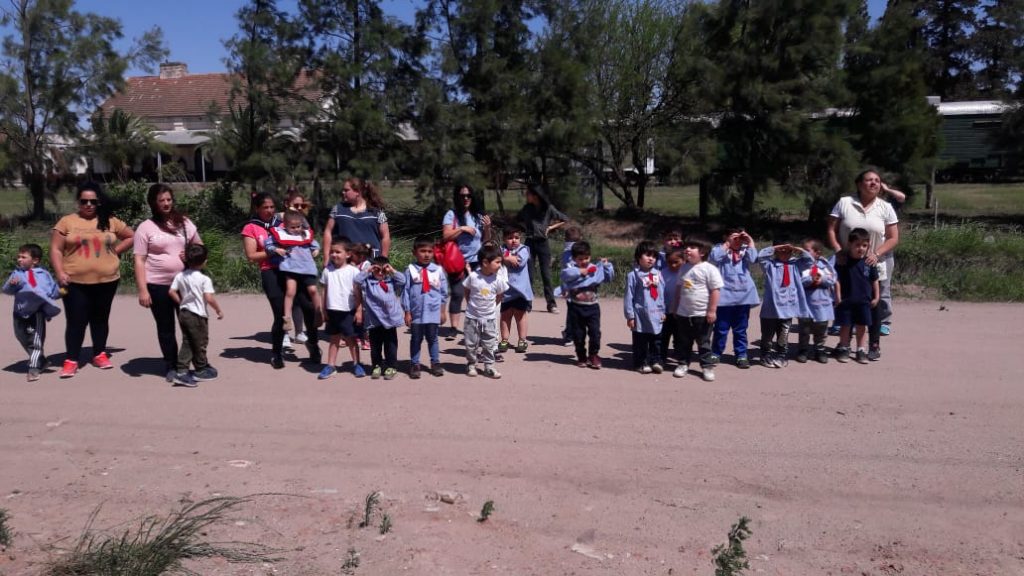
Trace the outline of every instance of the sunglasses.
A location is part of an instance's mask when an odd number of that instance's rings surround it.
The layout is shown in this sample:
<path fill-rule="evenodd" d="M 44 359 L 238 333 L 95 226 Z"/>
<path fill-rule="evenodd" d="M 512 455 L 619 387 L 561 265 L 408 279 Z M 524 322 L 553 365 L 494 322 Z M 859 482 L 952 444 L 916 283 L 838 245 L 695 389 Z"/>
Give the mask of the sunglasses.
<path fill-rule="evenodd" d="M 309 203 L 294 203 L 289 206 L 293 209 L 305 209 L 311 206 L 310 205 Z"/>
<path fill-rule="evenodd" d="M 96 199 L 79 199 L 78 201 L 80 205 L 84 206 L 88 205 L 95 206 L 99 206 L 99 201 Z"/>
<path fill-rule="evenodd" d="M 460 194 L 459 196 L 465 199 L 473 197 L 470 195 L 472 194 Z"/>

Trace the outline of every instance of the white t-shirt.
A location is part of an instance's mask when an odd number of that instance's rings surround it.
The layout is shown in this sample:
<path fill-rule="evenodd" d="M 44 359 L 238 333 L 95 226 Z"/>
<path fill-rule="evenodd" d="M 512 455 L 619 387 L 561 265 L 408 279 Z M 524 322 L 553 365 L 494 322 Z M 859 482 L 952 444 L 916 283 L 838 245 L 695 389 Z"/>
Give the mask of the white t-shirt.
<path fill-rule="evenodd" d="M 471 319 L 480 320 L 494 319 L 498 310 L 496 296 L 508 290 L 508 282 L 499 275 L 484 276 L 479 271 L 475 270 L 468 275 L 462 282 L 466 290 L 466 316 Z"/>
<path fill-rule="evenodd" d="M 180 307 L 202 317 L 208 317 L 207 306 L 205 294 L 215 294 L 211 279 L 199 270 L 187 269 L 175 276 L 171 285 L 171 289 L 177 291 L 181 299 Z"/>
<path fill-rule="evenodd" d="M 679 301 L 676 314 L 682 317 L 706 316 L 711 291 L 722 288 L 724 284 L 721 274 L 717 267 L 705 261 L 693 265 L 685 263 L 681 269 L 676 291 Z"/>
<path fill-rule="evenodd" d="M 830 216 L 839 220 L 839 226 L 837 240 L 843 246 L 847 245 L 850 231 L 857 228 L 863 228 L 869 233 L 871 250 L 875 251 L 886 240 L 885 229 L 889 225 L 898 223 L 898 216 L 890 203 L 879 198 L 875 199 L 866 210 L 857 196 L 844 196 L 838 201 L 831 211 Z"/>
<path fill-rule="evenodd" d="M 359 268 L 350 264 L 346 264 L 340 268 L 335 268 L 334 263 L 330 263 L 321 273 L 320 281 L 325 287 L 325 293 L 327 309 L 338 311 L 351 311 L 355 310 L 354 285 L 354 279 L 360 272 Z"/>

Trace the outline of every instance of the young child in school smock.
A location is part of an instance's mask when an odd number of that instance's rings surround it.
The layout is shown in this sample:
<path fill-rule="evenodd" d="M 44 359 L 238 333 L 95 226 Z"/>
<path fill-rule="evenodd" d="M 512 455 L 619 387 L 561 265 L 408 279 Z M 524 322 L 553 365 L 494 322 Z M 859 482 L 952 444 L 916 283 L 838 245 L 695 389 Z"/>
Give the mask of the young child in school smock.
<path fill-rule="evenodd" d="M 55 301 L 60 297 L 58 284 L 47 270 L 41 267 L 42 249 L 38 244 L 24 244 L 17 249 L 16 266 L 2 287 L 3 293 L 14 296 L 13 321 L 15 337 L 28 354 L 27 381 L 37 381 L 47 364 L 44 350 L 46 331 L 46 323 L 61 312 Z"/>
<path fill-rule="evenodd" d="M 834 291 L 836 284 L 836 273 L 828 259 L 823 256 L 824 247 L 821 241 L 808 238 L 801 243 L 804 249 L 813 259 L 810 265 L 806 265 L 801 271 L 801 282 L 806 294 L 809 316 L 799 318 L 799 348 L 795 359 L 802 364 L 812 357 L 820 363 L 828 363 L 828 355 L 825 349 L 826 332 L 829 324 L 834 318 Z M 810 345 L 813 336 L 813 349 Z"/>
<path fill-rule="evenodd" d="M 429 373 L 436 377 L 444 376 L 444 371 L 440 362 L 438 333 L 439 327 L 447 321 L 447 309 L 448 291 L 447 276 L 442 267 L 433 262 L 433 251 L 434 243 L 430 237 L 420 237 L 415 239 L 412 249 L 414 262 L 409 265 L 404 273 L 406 286 L 401 299 L 405 324 L 411 330 L 410 351 L 411 365 L 409 375 L 411 379 L 420 379 L 423 368 L 420 361 L 422 342 L 426 340 L 430 360 Z"/>
<path fill-rule="evenodd" d="M 611 281 L 614 277 L 614 266 L 604 257 L 597 263 L 593 263 L 591 257 L 591 248 L 588 242 L 582 240 L 575 243 L 572 248 L 573 261 L 562 270 L 561 279 L 568 302 L 568 318 L 573 330 L 573 337 L 578 367 L 601 368 L 602 364 L 599 354 L 601 343 L 601 316 L 598 289 L 601 284 Z"/>
<path fill-rule="evenodd" d="M 329 337 L 327 361 L 318 375 L 318 379 L 327 379 L 338 371 L 338 354 L 343 342 L 348 350 L 352 363 L 352 372 L 355 377 L 364 377 L 366 373 L 360 361 L 360 349 L 356 340 L 357 334 L 355 326 L 355 279 L 361 271 L 349 262 L 349 252 L 350 242 L 344 237 L 333 238 L 328 254 L 329 260 L 320 277 L 320 281 L 324 288 L 324 305 L 326 312 L 326 331 Z"/>
<path fill-rule="evenodd" d="M 348 252 L 349 256 L 349 262 L 361 272 L 369 271 L 371 265 L 370 258 L 372 251 L 371 247 L 367 244 L 363 243 L 350 243 Z M 356 340 L 361 349 L 368 351 L 370 348 L 369 337 L 367 331 L 360 320 L 355 325 L 357 335 Z"/>
<path fill-rule="evenodd" d="M 405 276 L 396 272 L 392 267 L 387 257 L 379 256 L 371 259 L 369 270 L 359 273 L 355 279 L 355 291 L 356 307 L 355 320 L 357 324 L 363 324 L 369 333 L 372 369 L 370 378 L 392 380 L 397 374 L 397 351 L 398 347 L 397 328 L 404 325 L 404 313 L 401 303 L 401 291 L 405 285 Z"/>
<path fill-rule="evenodd" d="M 750 273 L 751 266 L 756 262 L 757 250 L 754 240 L 744 229 L 728 229 L 723 243 L 714 247 L 709 258 L 710 262 L 719 268 L 723 279 L 723 283 L 714 330 L 712 351 L 717 358 L 724 353 L 729 332 L 732 332 L 735 363 L 738 368 L 745 369 L 750 367 L 748 355 L 748 339 L 747 334 L 751 309 L 760 304 L 757 288 Z"/>
<path fill-rule="evenodd" d="M 463 283 L 467 305 L 465 316 L 464 335 L 464 342 L 467 358 L 467 376 L 474 377 L 481 373 L 485 376 L 496 379 L 502 376 L 494 367 L 498 341 L 498 318 L 499 304 L 508 288 L 508 282 L 500 273 L 502 266 L 502 251 L 495 244 L 484 244 L 479 252 L 478 259 L 479 267 L 468 274 Z M 483 363 L 482 371 L 477 368 L 478 361 Z"/>
<path fill-rule="evenodd" d="M 663 372 L 660 337 L 665 317 L 664 283 L 661 273 L 654 267 L 659 255 L 654 243 L 642 240 L 637 246 L 634 255 L 634 267 L 627 276 L 624 299 L 624 313 L 627 325 L 632 334 L 632 346 L 633 368 L 643 374 L 655 373 L 659 374 Z"/>
<path fill-rule="evenodd" d="M 684 260 L 671 309 L 676 313 L 676 337 L 679 363 L 673 373 L 673 377 L 682 378 L 686 376 L 693 356 L 692 348 L 696 343 L 703 379 L 710 382 L 715 380 L 714 366 L 716 362 L 711 350 L 711 334 L 716 320 L 720 291 L 723 285 L 722 277 L 717 267 L 706 261 L 712 244 L 701 235 L 690 235 L 683 241 Z"/>
<path fill-rule="evenodd" d="M 675 336 L 677 328 L 677 317 L 671 303 L 675 302 L 675 296 L 684 262 L 684 250 L 680 247 L 666 254 L 664 267 L 660 271 L 662 275 L 664 286 L 665 318 L 659 338 L 661 349 L 661 359 L 666 365 L 672 357 L 670 344 L 675 341 L 677 358 L 681 353 L 679 342 Z"/>
<path fill-rule="evenodd" d="M 313 304 L 316 314 L 322 318 L 322 310 L 317 285 L 317 266 L 315 260 L 320 252 L 320 247 L 311 231 L 306 226 L 305 218 L 301 211 L 286 210 L 281 225 L 270 228 L 270 233 L 265 242 L 265 249 L 274 262 L 279 263 L 279 271 L 285 275 L 286 283 L 284 306 L 284 331 L 289 334 L 295 327 L 291 315 L 294 305 L 294 299 L 300 285 L 307 293 Z"/>
<path fill-rule="evenodd" d="M 186 268 L 175 276 L 168 293 L 172 301 L 179 306 L 178 318 L 182 333 L 182 338 L 173 382 L 175 386 L 195 387 L 198 382 L 212 380 L 218 377 L 218 371 L 208 363 L 207 349 L 209 340 L 209 315 L 208 308 L 212 308 L 216 313 L 218 320 L 223 319 L 224 315 L 214 295 L 214 287 L 210 278 L 201 271 L 206 267 L 208 252 L 203 244 L 191 244 L 186 247 L 185 254 Z M 190 363 L 195 370 L 189 374 Z"/>
<path fill-rule="evenodd" d="M 501 340 L 498 346 L 498 353 L 504 353 L 511 347 L 509 340 L 514 319 L 519 340 L 513 349 L 518 353 L 526 353 L 528 346 L 528 320 L 532 307 L 533 293 L 529 275 L 529 260 L 531 256 L 529 248 L 523 244 L 523 228 L 513 225 L 504 229 L 503 264 L 506 271 L 509 288 L 505 293 L 501 302 L 500 329 Z"/>
<path fill-rule="evenodd" d="M 781 244 L 765 248 L 759 252 L 757 260 L 764 274 L 764 293 L 760 315 L 761 337 L 761 365 L 770 368 L 782 368 L 788 364 L 788 339 L 792 319 L 809 316 L 805 292 L 801 283 L 801 268 L 811 265 L 812 259 L 803 249 L 789 244 Z"/>
<path fill-rule="evenodd" d="M 863 364 L 869 361 L 868 352 L 865 348 L 867 330 L 872 321 L 872 309 L 878 306 L 880 298 L 880 282 L 878 268 L 868 264 L 865 258 L 870 248 L 870 234 L 864 228 L 854 228 L 848 235 L 846 248 L 836 257 L 835 267 L 838 280 L 835 294 L 837 303 L 836 314 L 836 322 L 841 327 L 839 344 L 835 351 L 837 362 L 847 362 L 850 356 L 851 333 L 856 333 L 856 361 Z"/>
<path fill-rule="evenodd" d="M 681 229 L 677 228 L 673 228 L 666 231 L 663 236 L 662 243 L 662 247 L 658 254 L 655 265 L 658 270 L 664 269 L 667 262 L 667 256 L 672 252 L 682 248 L 683 234 Z"/>
<path fill-rule="evenodd" d="M 564 237 L 564 245 L 560 260 L 560 268 L 563 269 L 572 262 L 572 246 L 577 242 L 583 240 L 582 229 L 575 225 L 570 225 L 565 228 Z M 573 336 L 573 330 L 570 323 L 571 319 L 567 314 L 562 334 L 563 344 L 567 345 L 572 344 Z M 564 298 L 566 295 L 564 288 L 561 284 L 555 290 L 555 295 Z"/>

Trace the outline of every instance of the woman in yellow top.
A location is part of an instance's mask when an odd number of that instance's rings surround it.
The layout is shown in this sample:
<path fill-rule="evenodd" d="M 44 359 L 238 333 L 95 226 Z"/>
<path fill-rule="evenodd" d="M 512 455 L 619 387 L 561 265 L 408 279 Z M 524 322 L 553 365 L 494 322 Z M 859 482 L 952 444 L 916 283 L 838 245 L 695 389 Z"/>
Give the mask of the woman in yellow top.
<path fill-rule="evenodd" d="M 120 254 L 129 249 L 133 242 L 133 229 L 122 221 L 111 215 L 111 204 L 98 183 L 87 183 L 79 186 L 76 197 L 78 212 L 62 217 L 54 227 L 50 245 L 50 256 L 53 272 L 59 284 L 66 289 L 65 302 L 66 326 L 65 335 L 66 357 L 60 374 L 60 378 L 71 378 L 77 373 L 79 357 L 88 326 L 92 342 L 92 364 L 101 369 L 113 368 L 106 351 L 111 305 L 119 283 Z"/>

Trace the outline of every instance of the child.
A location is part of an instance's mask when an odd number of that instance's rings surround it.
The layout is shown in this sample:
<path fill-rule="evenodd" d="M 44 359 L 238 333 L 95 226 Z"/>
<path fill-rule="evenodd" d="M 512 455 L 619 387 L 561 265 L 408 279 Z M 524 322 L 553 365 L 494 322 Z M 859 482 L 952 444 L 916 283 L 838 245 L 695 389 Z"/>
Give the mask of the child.
<path fill-rule="evenodd" d="M 372 250 L 368 244 L 362 243 L 350 244 L 349 255 L 349 262 L 361 272 L 369 271 L 371 265 L 369 260 Z M 369 350 L 370 346 L 367 331 L 360 321 L 355 323 L 356 335 L 356 341 L 362 350 Z"/>
<path fill-rule="evenodd" d="M 670 357 L 670 344 L 674 339 L 677 349 L 677 357 L 679 352 L 679 340 L 675 337 L 678 320 L 674 310 L 671 306 L 674 300 L 681 272 L 684 262 L 684 249 L 677 248 L 666 255 L 665 267 L 661 271 L 664 287 L 664 298 L 666 313 L 660 337 L 661 355 L 662 360 L 667 363 Z"/>
<path fill-rule="evenodd" d="M 577 241 L 572 247 L 572 255 L 573 261 L 562 270 L 561 278 L 568 301 L 568 323 L 572 329 L 578 367 L 588 367 L 599 370 L 602 365 L 599 355 L 601 340 L 600 315 L 598 288 L 603 283 L 611 281 L 614 277 L 614 267 L 607 259 L 601 258 L 599 265 L 591 263 L 591 248 L 587 241 Z M 589 334 L 589 347 L 586 345 Z"/>
<path fill-rule="evenodd" d="M 782 368 L 788 364 L 788 339 L 790 327 L 793 318 L 800 318 L 809 316 L 805 293 L 800 281 L 800 267 L 809 266 L 812 261 L 810 256 L 801 248 L 787 244 L 780 244 L 763 249 L 758 254 L 757 260 L 764 273 L 764 297 L 760 315 L 761 323 L 761 365 L 770 368 Z"/>
<path fill-rule="evenodd" d="M 498 353 L 504 353 L 510 348 L 509 339 L 512 321 L 514 318 L 518 335 L 518 341 L 514 349 L 518 353 L 526 353 L 528 346 L 528 315 L 532 308 L 533 293 L 529 275 L 530 249 L 522 244 L 523 229 L 513 224 L 504 230 L 503 263 L 507 271 L 509 288 L 502 300 L 500 325 L 501 341 L 498 346 Z"/>
<path fill-rule="evenodd" d="M 498 304 L 509 287 L 507 282 L 499 273 L 502 267 L 502 252 L 497 246 L 484 244 L 478 255 L 479 268 L 471 272 L 463 281 L 467 305 L 465 317 L 464 336 L 468 364 L 467 375 L 473 377 L 478 376 L 477 361 L 482 359 L 483 365 L 482 374 L 497 380 L 501 375 L 494 367 L 498 333 L 497 324 Z"/>
<path fill-rule="evenodd" d="M 397 375 L 397 327 L 402 326 L 404 322 L 404 313 L 402 309 L 400 291 L 405 287 L 405 276 L 394 271 L 387 257 L 379 256 L 372 259 L 369 270 L 361 273 L 355 278 L 355 298 L 356 302 L 355 323 L 364 325 L 369 332 L 372 368 L 371 378 L 390 380 Z"/>
<path fill-rule="evenodd" d="M 835 267 L 838 280 L 836 292 L 836 322 L 841 326 L 840 343 L 835 351 L 837 362 L 847 362 L 850 355 L 851 331 L 856 330 L 856 361 L 863 364 L 869 361 L 867 352 L 864 347 L 867 327 L 872 321 L 872 308 L 877 307 L 880 297 L 880 283 L 877 267 L 868 265 L 864 258 L 870 248 L 870 235 L 864 228 L 855 228 L 849 233 L 847 247 L 837 258 Z"/>
<path fill-rule="evenodd" d="M 303 228 L 311 231 L 315 238 L 315 232 L 309 222 L 310 211 L 312 206 L 300 190 L 294 186 L 289 186 L 285 200 L 285 210 L 294 210 L 303 213 Z M 304 330 L 301 305 L 293 304 L 291 311 L 294 328 L 294 338 L 287 333 L 282 347 L 286 349 L 293 348 L 292 341 L 299 344 L 305 344 L 307 340 Z M 281 212 L 276 215 L 279 220 L 283 220 L 285 212 Z"/>
<path fill-rule="evenodd" d="M 329 262 L 321 274 L 320 281 L 324 286 L 324 305 L 326 312 L 326 331 L 330 338 L 327 360 L 317 378 L 326 380 L 337 371 L 337 357 L 342 341 L 348 349 L 353 365 L 352 372 L 356 378 L 365 377 L 365 371 L 360 362 L 360 350 L 356 341 L 354 284 L 356 276 L 360 273 L 358 268 L 349 263 L 349 240 L 344 237 L 333 238 L 329 251 Z"/>
<path fill-rule="evenodd" d="M 634 256 L 635 268 L 627 275 L 624 302 L 624 313 L 628 327 L 632 333 L 633 368 L 644 374 L 662 374 L 660 335 L 665 317 L 664 285 L 662 274 L 654 267 L 659 254 L 654 244 L 648 241 L 642 241 L 636 247 Z"/>
<path fill-rule="evenodd" d="M 322 322 L 322 311 L 317 286 L 317 267 L 315 259 L 319 254 L 320 248 L 311 231 L 304 227 L 305 218 L 300 211 L 288 209 L 285 214 L 281 225 L 270 229 L 270 233 L 265 242 L 265 250 L 278 263 L 279 269 L 286 277 L 286 287 L 284 305 L 284 322 L 283 329 L 290 333 L 294 327 L 291 315 L 297 288 L 301 284 L 308 294 L 313 304 L 314 310 L 319 317 L 314 322 L 318 327 Z"/>
<path fill-rule="evenodd" d="M 36 244 L 24 244 L 17 249 L 16 267 L 2 287 L 3 294 L 14 295 L 13 320 L 15 337 L 29 355 L 27 380 L 31 382 L 39 379 L 41 371 L 45 369 L 47 365 L 44 349 L 47 321 L 61 312 L 55 302 L 60 296 L 58 285 L 49 272 L 40 266 L 42 255 L 42 248 Z"/>
<path fill-rule="evenodd" d="M 819 363 L 827 363 L 828 359 L 824 344 L 828 325 L 834 318 L 833 288 L 836 284 L 836 272 L 823 255 L 823 244 L 818 240 L 809 238 L 802 242 L 803 249 L 813 258 L 811 265 L 801 271 L 801 280 L 805 293 L 810 316 L 799 318 L 799 348 L 796 358 L 798 362 L 805 363 L 812 355 Z M 810 346 L 812 334 L 814 345 L 813 352 Z"/>
<path fill-rule="evenodd" d="M 410 357 L 411 363 L 410 378 L 418 380 L 421 376 L 420 354 L 422 342 L 426 339 L 431 362 L 429 372 L 436 377 L 445 375 L 439 356 L 438 329 L 447 321 L 447 308 L 445 304 L 448 298 L 447 275 L 442 267 L 433 262 L 433 240 L 428 237 L 419 237 L 414 242 L 412 250 L 415 261 L 408 266 L 404 276 L 407 289 L 403 291 L 401 300 L 405 325 L 411 328 Z"/>
<path fill-rule="evenodd" d="M 658 270 L 662 270 L 666 265 L 667 256 L 672 252 L 681 248 L 683 238 L 682 231 L 676 227 L 665 232 L 663 236 L 663 245 L 662 249 L 658 254 L 655 266 Z"/>
<path fill-rule="evenodd" d="M 674 378 L 686 377 L 692 357 L 692 348 L 696 342 L 704 381 L 715 381 L 713 354 L 711 350 L 711 335 L 716 319 L 718 306 L 723 280 L 718 268 L 706 261 L 711 248 L 710 240 L 698 235 L 691 235 L 684 240 L 683 264 L 671 309 L 676 313 L 676 337 L 679 363 L 673 373 Z"/>
<path fill-rule="evenodd" d="M 747 332 L 751 308 L 760 304 L 757 288 L 750 274 L 750 266 L 756 262 L 757 250 L 753 239 L 744 229 L 728 229 L 724 242 L 713 249 L 709 258 L 710 262 L 718 267 L 723 279 L 723 284 L 714 331 L 712 351 L 716 358 L 723 354 L 730 329 L 733 335 L 733 347 L 736 366 L 742 369 L 749 369 L 750 363 L 747 355 L 748 343 Z"/>
<path fill-rule="evenodd" d="M 563 269 L 569 265 L 572 261 L 572 255 L 571 250 L 573 245 L 583 239 L 582 231 L 578 226 L 570 225 L 565 229 L 564 238 L 564 246 L 560 262 Z M 565 345 L 570 345 L 573 341 L 573 330 L 570 317 L 567 315 L 565 322 L 565 326 L 562 332 L 562 340 Z M 565 296 L 562 285 L 556 289 L 556 296 Z"/>
<path fill-rule="evenodd" d="M 186 248 L 185 255 L 186 269 L 175 276 L 170 287 L 169 296 L 179 307 L 178 317 L 182 333 L 182 341 L 179 351 L 173 384 L 177 386 L 196 387 L 198 382 L 216 379 L 218 375 L 217 370 L 208 363 L 207 350 L 209 339 L 208 313 L 207 305 L 215 311 L 218 319 L 223 319 L 224 315 L 214 296 L 214 289 L 211 279 L 200 271 L 206 266 L 208 253 L 206 246 L 199 244 L 191 244 Z M 194 366 L 194 372 L 189 374 L 189 364 Z"/>

